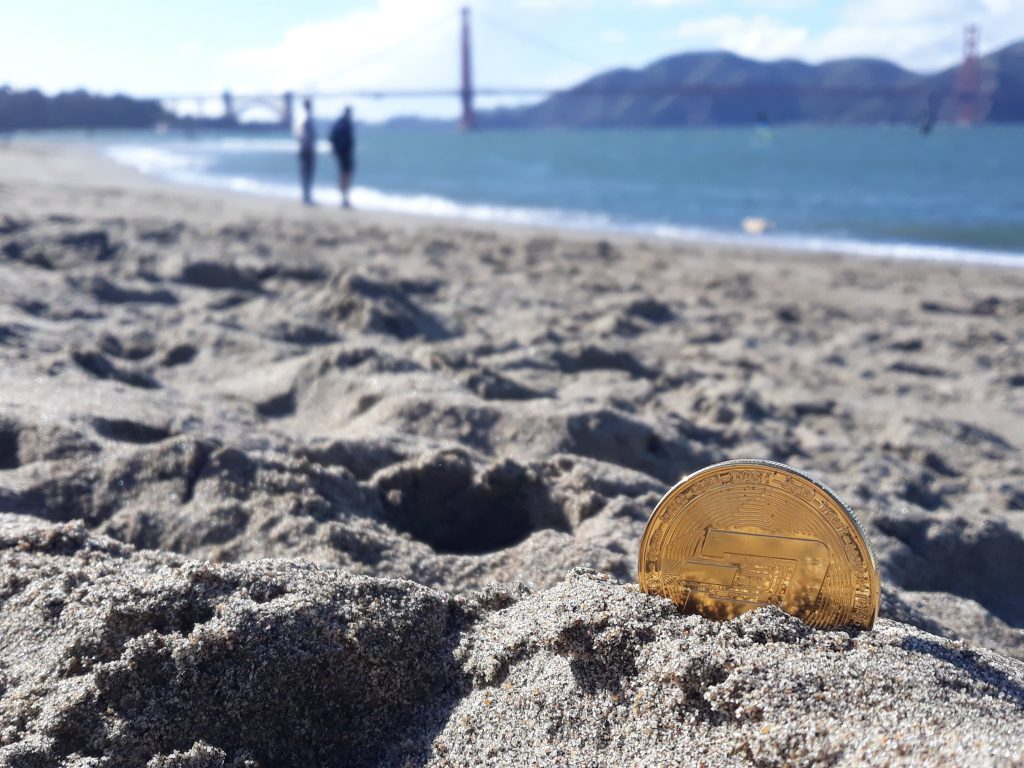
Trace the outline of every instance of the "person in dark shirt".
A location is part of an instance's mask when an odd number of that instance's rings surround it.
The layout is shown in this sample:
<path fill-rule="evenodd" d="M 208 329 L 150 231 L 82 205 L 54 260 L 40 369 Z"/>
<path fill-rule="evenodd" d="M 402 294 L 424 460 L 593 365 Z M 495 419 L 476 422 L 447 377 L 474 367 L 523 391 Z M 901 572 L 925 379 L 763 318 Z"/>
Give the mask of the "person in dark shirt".
<path fill-rule="evenodd" d="M 350 208 L 349 193 L 354 167 L 354 153 L 355 145 L 351 106 L 346 106 L 343 113 L 333 127 L 330 138 L 331 143 L 339 165 L 339 177 L 342 200 L 342 207 Z"/>
<path fill-rule="evenodd" d="M 300 171 L 303 196 L 303 202 L 308 205 L 313 205 L 312 190 L 315 167 L 316 132 L 313 118 L 312 103 L 311 99 L 306 99 L 304 103 L 305 115 L 299 127 L 298 135 L 299 147 Z"/>

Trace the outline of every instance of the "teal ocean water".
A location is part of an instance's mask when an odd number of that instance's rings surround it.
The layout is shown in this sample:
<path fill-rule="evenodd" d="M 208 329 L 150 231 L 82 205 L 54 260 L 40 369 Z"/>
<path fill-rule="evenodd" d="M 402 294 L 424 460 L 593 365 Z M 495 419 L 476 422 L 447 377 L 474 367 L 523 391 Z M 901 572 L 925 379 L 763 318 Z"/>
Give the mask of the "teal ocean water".
<path fill-rule="evenodd" d="M 788 247 L 831 248 L 883 255 L 1024 262 L 1024 126 L 964 128 L 940 127 L 927 137 L 911 127 L 791 127 L 768 129 L 706 129 L 623 131 L 452 132 L 363 127 L 358 134 L 355 204 L 361 208 L 601 230 L 636 231 L 665 237 L 744 240 L 742 219 L 757 216 L 772 220 L 775 228 L 757 241 Z M 94 136 L 113 158 L 164 178 L 299 199 L 296 147 L 289 135 L 211 133 L 196 135 L 111 134 Z M 324 140 L 317 162 L 317 196 L 324 205 L 338 204 L 336 165 Z"/>

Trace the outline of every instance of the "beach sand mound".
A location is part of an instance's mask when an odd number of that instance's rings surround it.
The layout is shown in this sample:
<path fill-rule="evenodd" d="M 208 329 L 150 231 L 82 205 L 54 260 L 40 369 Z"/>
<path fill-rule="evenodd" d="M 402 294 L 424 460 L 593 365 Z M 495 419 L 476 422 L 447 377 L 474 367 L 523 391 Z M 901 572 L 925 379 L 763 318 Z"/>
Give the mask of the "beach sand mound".
<path fill-rule="evenodd" d="M 0 508 L 5 538 L 0 625 L 0 749 L 11 766 L 534 764 L 1012 764 L 1021 739 L 1020 665 L 1024 655 L 1024 270 L 859 260 L 830 256 L 514 231 L 326 211 L 147 185 L 99 166 L 67 151 L 0 147 Z M 815 632 L 766 610 L 727 624 L 711 624 L 635 591 L 637 546 L 652 508 L 671 483 L 713 461 L 744 456 L 789 462 L 825 480 L 855 508 L 879 561 L 883 619 L 872 633 Z"/>
<path fill-rule="evenodd" d="M 853 764 L 1011 764 L 1024 759 L 1024 663 L 885 620 L 872 632 L 816 631 L 776 610 L 764 609 L 724 624 L 678 613 L 672 604 L 590 570 L 577 569 L 547 591 L 501 587 L 455 596 L 403 581 L 355 576 L 296 560 L 260 560 L 220 565 L 131 548 L 72 523 L 56 526 L 7 515 L 0 522 L 1 623 L 5 626 L 0 765 L 118 766 L 507 765 L 752 764 L 762 766 Z"/>
<path fill-rule="evenodd" d="M 1015 377 L 1024 376 L 1019 274 L 930 265 L 891 265 L 743 255 L 431 226 L 382 226 L 356 219 L 253 216 L 244 206 L 203 216 L 168 192 L 139 198 L 134 215 L 113 220 L 87 210 L 88 192 L 74 198 L 75 215 L 24 214 L 0 235 L 4 296 L 0 312 L 0 510 L 60 521 L 81 519 L 94 530 L 138 546 L 220 561 L 295 556 L 367 575 L 398 577 L 458 593 L 498 579 L 549 587 L 574 565 L 594 567 L 626 580 L 633 578 L 636 542 L 659 494 L 687 473 L 720 459 L 750 456 L 791 462 L 828 480 L 860 513 L 890 589 L 892 617 L 1024 657 L 1024 471 L 1017 439 L 1024 429 Z"/>

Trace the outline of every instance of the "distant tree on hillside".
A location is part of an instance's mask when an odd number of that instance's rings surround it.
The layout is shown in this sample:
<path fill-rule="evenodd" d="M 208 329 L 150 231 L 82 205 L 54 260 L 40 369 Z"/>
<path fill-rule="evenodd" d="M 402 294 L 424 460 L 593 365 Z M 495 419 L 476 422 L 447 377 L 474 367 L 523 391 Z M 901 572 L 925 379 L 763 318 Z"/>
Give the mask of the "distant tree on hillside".
<path fill-rule="evenodd" d="M 156 100 L 141 100 L 119 95 L 113 96 L 102 96 L 90 94 L 83 90 L 62 93 L 50 98 L 37 90 L 17 91 L 4 85 L 0 90 L 0 130 L 13 130 L 59 128 L 149 128 L 162 121 L 168 120 L 172 117 Z"/>

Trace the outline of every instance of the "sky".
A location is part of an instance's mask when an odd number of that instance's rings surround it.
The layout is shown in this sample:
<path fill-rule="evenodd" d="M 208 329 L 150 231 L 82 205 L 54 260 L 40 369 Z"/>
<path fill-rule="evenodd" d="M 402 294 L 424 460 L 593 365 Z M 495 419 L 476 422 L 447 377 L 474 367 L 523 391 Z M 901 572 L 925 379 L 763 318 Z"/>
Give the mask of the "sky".
<path fill-rule="evenodd" d="M 40 88 L 49 93 L 82 87 L 102 93 L 122 92 L 140 96 L 223 92 L 264 93 L 402 88 L 457 88 L 458 81 L 459 0 L 47 0 L 0 0 L 0 85 Z M 477 87 L 565 87 L 598 71 L 620 66 L 639 67 L 667 55 L 684 51 L 724 49 L 759 60 L 792 57 L 814 62 L 849 56 L 883 56 L 916 71 L 932 71 L 956 64 L 961 55 L 963 25 L 979 24 L 983 53 L 1024 38 L 1024 0 L 585 0 L 470 0 L 473 23 L 473 58 Z M 362 99 L 354 102 L 359 117 L 376 121 L 399 113 L 454 117 L 459 108 L 455 98 L 431 99 Z M 189 109 L 215 110 L 215 102 L 190 102 Z M 317 103 L 335 109 L 332 100 Z"/>

